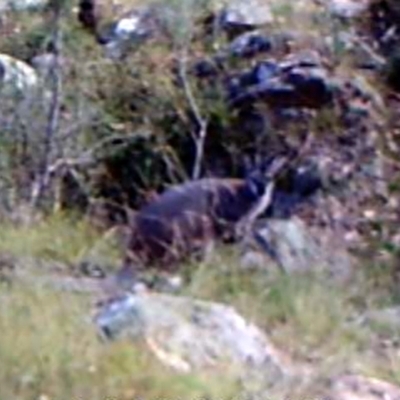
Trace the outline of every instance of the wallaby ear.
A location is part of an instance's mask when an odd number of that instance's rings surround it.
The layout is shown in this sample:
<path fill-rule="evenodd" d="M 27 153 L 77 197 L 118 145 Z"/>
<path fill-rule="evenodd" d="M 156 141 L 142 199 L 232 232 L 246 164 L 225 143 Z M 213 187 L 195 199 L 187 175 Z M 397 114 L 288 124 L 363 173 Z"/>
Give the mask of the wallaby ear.
<path fill-rule="evenodd" d="M 284 156 L 280 156 L 276 157 L 271 157 L 267 159 L 255 170 L 246 176 L 246 186 L 249 193 L 252 196 L 256 198 L 261 197 L 265 194 L 266 189 L 269 183 L 276 178 L 277 175 L 281 172 L 288 162 L 288 158 Z"/>
<path fill-rule="evenodd" d="M 267 185 L 269 181 L 264 175 L 261 171 L 257 170 L 247 176 L 246 181 L 246 187 L 252 197 L 257 198 L 263 196 L 264 193 Z"/>

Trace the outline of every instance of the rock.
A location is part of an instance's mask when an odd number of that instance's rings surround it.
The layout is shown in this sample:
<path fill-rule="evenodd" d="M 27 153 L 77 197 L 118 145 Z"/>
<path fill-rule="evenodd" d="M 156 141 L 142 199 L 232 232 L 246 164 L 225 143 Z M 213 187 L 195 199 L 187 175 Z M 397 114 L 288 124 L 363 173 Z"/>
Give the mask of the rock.
<path fill-rule="evenodd" d="M 390 307 L 385 309 L 377 310 L 372 310 L 363 315 L 361 319 L 363 322 L 387 326 L 387 327 L 391 327 L 397 330 L 400 328 L 400 307 Z"/>
<path fill-rule="evenodd" d="M 332 232 L 320 230 L 313 232 L 300 218 L 294 217 L 286 220 L 270 219 L 263 226 L 258 229 L 258 238 L 260 242 L 257 248 L 262 249 L 262 241 L 273 249 L 274 257 L 279 260 L 280 268 L 287 273 L 292 273 L 316 270 L 326 271 L 335 279 L 340 281 L 348 279 L 351 275 L 353 261 L 346 249 L 340 238 L 335 238 Z M 268 264 L 267 260 L 264 260 L 264 267 Z M 269 254 L 271 252 L 263 250 L 262 252 Z"/>
<path fill-rule="evenodd" d="M 230 0 L 223 10 L 220 13 L 218 17 L 219 26 L 229 34 L 231 38 L 246 31 L 252 30 L 267 24 L 271 23 L 274 19 L 269 5 L 261 0 Z"/>
<path fill-rule="evenodd" d="M 143 23 L 148 13 L 148 10 L 136 10 L 124 17 L 117 22 L 114 27 L 114 33 L 116 37 L 120 40 L 124 40 L 131 39 L 134 37 L 142 38 L 147 36 L 150 33 L 148 28 L 145 27 Z"/>
<path fill-rule="evenodd" d="M 277 351 L 266 335 L 254 325 L 249 323 L 231 307 L 220 304 L 180 297 L 150 293 L 144 293 L 136 295 L 126 295 L 103 306 L 96 315 L 94 320 L 103 337 L 110 339 L 125 337 L 133 339 L 144 337 L 146 342 L 161 362 L 180 372 L 203 371 L 209 368 L 219 368 L 239 372 L 239 376 L 262 376 L 262 382 L 272 384 L 293 372 L 290 364 L 283 354 Z"/>
<path fill-rule="evenodd" d="M 181 11 L 176 9 L 172 6 L 158 4 L 153 6 L 147 6 L 131 10 L 111 25 L 107 32 L 103 32 L 98 35 L 99 42 L 105 46 L 107 56 L 114 58 L 121 58 L 126 52 L 129 47 L 141 45 L 147 39 L 167 30 L 173 29 L 181 18 Z M 216 13 L 217 24 L 222 30 L 244 32 L 264 25 L 272 21 L 272 16 L 269 6 L 258 0 L 231 0 L 223 9 Z M 233 55 L 241 57 L 249 57 L 259 52 L 268 51 L 270 47 L 269 38 L 257 32 L 238 38 L 230 45 L 228 51 Z M 83 25 L 93 30 L 97 24 L 95 20 L 92 2 L 88 1 L 87 5 L 82 1 L 79 18 Z"/>
<path fill-rule="evenodd" d="M 79 263 L 78 268 L 79 272 L 84 276 L 98 279 L 107 277 L 103 267 L 96 263 L 89 260 L 84 260 Z"/>
<path fill-rule="evenodd" d="M 230 80 L 227 85 L 228 100 L 231 106 L 238 109 L 244 105 L 258 101 L 264 102 L 275 109 L 296 107 L 303 108 L 317 109 L 333 102 L 333 98 L 334 88 L 326 70 L 314 60 L 301 58 L 296 61 L 291 60 L 278 63 L 271 60 L 259 63 L 250 70 Z"/>
<path fill-rule="evenodd" d="M 217 77 L 218 75 L 218 71 L 219 71 L 217 63 L 210 59 L 202 59 L 197 61 L 192 65 L 191 69 L 191 73 L 196 77 L 201 79 Z"/>
<path fill-rule="evenodd" d="M 272 61 L 265 61 L 257 64 L 255 66 L 251 72 L 251 76 L 253 77 L 253 81 L 249 81 L 249 84 L 262 84 L 263 82 L 267 82 L 271 79 L 278 75 L 280 71 L 280 68 L 278 64 Z"/>
<path fill-rule="evenodd" d="M 184 17 L 183 12 L 179 4 L 171 4 L 159 2 L 154 4 L 134 8 L 127 12 L 110 25 L 106 31 L 97 33 L 97 39 L 100 44 L 104 45 L 106 55 L 111 58 L 119 59 L 125 56 L 129 50 L 133 51 L 149 39 L 160 39 L 171 38 L 176 34 L 176 30 L 179 26 L 183 27 L 186 23 L 181 21 Z M 197 13 L 197 8 L 200 4 L 194 3 L 193 15 Z"/>
<path fill-rule="evenodd" d="M 369 0 L 327 0 L 327 7 L 331 14 L 338 17 L 345 19 L 349 19 L 358 17 L 362 15 L 368 8 L 371 1 Z"/>
<path fill-rule="evenodd" d="M 0 96 L 17 94 L 21 94 L 34 88 L 38 85 L 38 78 L 34 69 L 30 66 L 22 61 L 5 54 L 0 54 Z"/>
<path fill-rule="evenodd" d="M 329 400 L 400 400 L 400 387 L 385 381 L 376 378 L 366 377 L 358 375 L 344 375 L 333 380 L 329 394 L 325 398 Z"/>
<path fill-rule="evenodd" d="M 253 57 L 261 53 L 270 51 L 272 47 L 271 39 L 269 37 L 258 32 L 248 32 L 250 33 L 245 33 L 239 36 L 230 43 L 228 47 L 228 53 L 232 56 L 242 58 Z"/>
<path fill-rule="evenodd" d="M 301 197 L 307 197 L 312 195 L 318 190 L 322 188 L 322 177 L 320 172 L 318 166 L 312 163 L 308 163 L 299 166 L 293 173 L 289 174 L 289 184 L 290 192 L 298 195 Z"/>
<path fill-rule="evenodd" d="M 0 2 L 0 12 L 2 12 L 8 10 L 16 10 L 21 11 L 26 10 L 39 9 L 43 8 L 47 5 L 48 1 L 48 0 L 8 0 Z"/>
<path fill-rule="evenodd" d="M 399 25 L 400 9 L 398 1 L 394 0 L 382 0 L 378 1 L 370 1 L 368 12 L 369 16 L 368 21 L 369 27 L 369 32 L 380 47 L 380 51 L 385 55 L 390 55 L 393 51 L 397 51 L 400 40 L 399 31 Z"/>
<path fill-rule="evenodd" d="M 132 10 L 110 26 L 107 32 L 98 33 L 98 40 L 100 44 L 104 45 L 107 57 L 118 59 L 124 56 L 128 50 L 130 50 L 142 44 L 147 39 L 153 36 L 156 30 L 158 19 L 158 13 L 155 8 L 147 7 L 143 7 Z"/>
<path fill-rule="evenodd" d="M 129 50 L 135 50 L 147 40 L 151 38 L 162 41 L 174 41 L 177 35 L 185 35 L 184 29 L 192 29 L 193 25 L 204 18 L 204 13 L 208 13 L 208 0 L 193 1 L 189 4 L 191 21 L 189 26 L 181 2 L 164 2 L 160 1 L 142 2 L 115 0 L 111 2 L 104 0 L 80 0 L 77 18 L 81 25 L 90 32 L 95 34 L 98 42 L 105 47 L 105 53 L 109 58 L 119 59 L 125 56 Z M 211 19 L 216 19 L 213 11 Z"/>
<path fill-rule="evenodd" d="M 278 189 L 274 192 L 272 204 L 267 213 L 268 217 L 275 219 L 286 219 L 290 218 L 295 213 L 297 208 L 301 205 L 304 200 L 304 198 L 297 193 L 289 190 L 282 190 Z"/>

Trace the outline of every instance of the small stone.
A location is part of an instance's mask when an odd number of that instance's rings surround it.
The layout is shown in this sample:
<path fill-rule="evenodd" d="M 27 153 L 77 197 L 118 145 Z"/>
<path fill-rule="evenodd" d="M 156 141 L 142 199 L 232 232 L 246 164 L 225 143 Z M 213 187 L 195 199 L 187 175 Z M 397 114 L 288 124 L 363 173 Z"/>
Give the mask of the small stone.
<path fill-rule="evenodd" d="M 376 211 L 371 209 L 368 209 L 363 211 L 363 215 L 366 219 L 371 220 L 375 220 L 377 216 Z"/>
<path fill-rule="evenodd" d="M 233 40 L 229 46 L 228 50 L 231 55 L 237 57 L 253 57 L 261 53 L 270 51 L 272 47 L 272 43 L 268 36 L 261 34 L 257 32 L 250 32 L 242 35 Z"/>
<path fill-rule="evenodd" d="M 5 54 L 0 54 L 0 84 L 1 82 L 0 91 L 2 96 L 9 93 L 14 94 L 15 92 L 24 93 L 37 87 L 39 81 L 35 70 L 31 66 L 20 60 Z"/>
<path fill-rule="evenodd" d="M 330 12 L 335 16 L 346 19 L 350 19 L 358 17 L 362 15 L 367 9 L 371 0 L 328 0 L 327 5 Z"/>
<path fill-rule="evenodd" d="M 269 5 L 262 1 L 258 0 L 230 0 L 227 5 L 221 17 L 222 26 L 226 28 L 233 25 L 245 25 L 255 27 L 273 22 L 274 19 Z"/>

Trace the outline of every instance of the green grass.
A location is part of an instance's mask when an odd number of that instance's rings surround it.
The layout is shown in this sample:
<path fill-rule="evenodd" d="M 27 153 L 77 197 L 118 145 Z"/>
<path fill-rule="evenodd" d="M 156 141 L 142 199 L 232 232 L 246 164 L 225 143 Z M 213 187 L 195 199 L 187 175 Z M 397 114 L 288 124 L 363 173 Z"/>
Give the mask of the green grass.
<path fill-rule="evenodd" d="M 79 220 L 68 215 L 58 214 L 31 225 L 21 226 L 17 226 L 10 224 L 3 225 L 0 230 L 0 254 L 5 253 L 11 255 L 22 257 L 29 257 L 41 259 L 54 260 L 70 265 L 75 264 L 84 259 L 89 258 L 101 259 L 104 264 L 115 261 L 118 257 L 119 252 L 117 244 L 110 239 L 103 238 L 99 233 L 94 231 L 83 219 Z"/>
<path fill-rule="evenodd" d="M 294 352 L 300 351 L 303 355 L 309 355 L 311 351 L 321 349 L 332 337 L 334 341 L 339 336 L 344 339 L 346 320 L 357 312 L 350 292 L 346 292 L 347 288 L 336 287 L 327 277 L 317 274 L 296 274 L 292 276 L 281 275 L 276 278 L 270 278 L 263 272 L 252 272 L 240 270 L 234 254 L 221 256 L 211 265 L 205 265 L 192 276 L 192 282 L 186 291 L 189 295 L 210 299 L 214 299 L 234 305 L 245 315 L 270 331 L 276 331 L 278 342 Z"/>
<path fill-rule="evenodd" d="M 160 364 L 141 343 L 130 343 L 126 341 L 109 344 L 105 344 L 99 340 L 90 319 L 90 301 L 85 297 L 64 293 L 58 293 L 33 287 L 14 286 L 12 290 L 0 290 L 0 328 L 1 332 L 0 351 L 0 359 L 3 366 L 0 370 L 0 399 L 37 399 L 41 398 L 56 399 L 100 399 L 111 398 L 126 399 L 143 398 L 150 399 L 171 398 L 203 398 L 209 395 L 219 399 L 229 389 L 211 377 L 175 374 Z"/>
<path fill-rule="evenodd" d="M 354 322 L 363 313 L 370 309 L 378 309 L 382 303 L 380 297 L 370 291 L 370 283 L 362 273 L 346 284 L 335 283 L 322 273 L 303 273 L 270 277 L 264 272 L 244 271 L 239 268 L 236 252 L 222 251 L 208 264 L 203 265 L 193 273 L 191 283 L 184 292 L 192 296 L 225 302 L 233 305 L 249 320 L 254 322 L 265 330 L 279 349 L 284 349 L 289 356 L 301 363 L 310 364 L 318 376 L 304 392 L 298 393 L 299 399 L 319 389 L 320 382 L 338 373 L 349 371 L 370 374 L 384 378 L 394 382 L 399 382 L 400 355 L 394 352 L 390 344 L 385 348 L 381 348 L 382 338 L 387 342 L 389 337 L 395 343 L 398 335 L 388 328 L 384 330 L 375 324 L 360 325 Z M 296 388 L 291 388 L 294 397 Z"/>
<path fill-rule="evenodd" d="M 94 300 L 86 295 L 57 291 L 39 286 L 17 283 L 10 286 L 0 285 L 0 360 L 7 368 L 0 368 L 0 399 L 62 399 L 83 398 L 154 399 L 195 398 L 224 399 L 234 397 L 236 388 L 226 375 L 223 379 L 217 374 L 178 374 L 161 365 L 142 342 L 129 342 L 125 339 L 111 344 L 100 341 L 90 318 Z M 293 399 L 302 398 L 318 393 L 328 377 L 346 371 L 364 373 L 400 383 L 400 357 L 395 349 L 398 332 L 375 324 L 362 326 L 351 322 L 366 310 L 376 308 L 380 304 L 369 291 L 370 286 L 365 277 L 358 277 L 348 284 L 336 284 L 322 274 L 296 274 L 288 276 L 241 270 L 237 250 L 230 248 L 220 248 L 208 263 L 199 264 L 192 263 L 183 267 L 188 283 L 181 294 L 232 305 L 243 315 L 266 331 L 276 346 L 295 362 L 310 365 L 316 375 L 305 387 L 284 387 L 270 398 L 282 398 L 283 391 Z M 84 222 L 58 215 L 32 227 L 1 226 L 0 234 L 0 253 L 4 251 L 39 259 L 75 260 L 95 247 L 100 239 Z M 104 246 L 98 256 L 110 257 L 114 248 Z"/>

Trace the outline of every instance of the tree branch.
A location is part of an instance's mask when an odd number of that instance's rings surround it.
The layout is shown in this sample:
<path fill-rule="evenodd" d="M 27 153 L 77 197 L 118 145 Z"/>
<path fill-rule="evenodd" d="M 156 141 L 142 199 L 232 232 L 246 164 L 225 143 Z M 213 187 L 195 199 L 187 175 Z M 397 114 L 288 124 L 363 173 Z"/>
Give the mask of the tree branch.
<path fill-rule="evenodd" d="M 192 89 L 189 82 L 187 70 L 187 53 L 185 48 L 179 60 L 179 72 L 183 85 L 184 92 L 199 128 L 197 135 L 193 135 L 194 140 L 196 149 L 196 154 L 192 174 L 192 179 L 198 179 L 201 174 L 201 169 L 203 161 L 204 155 L 204 149 L 207 133 L 208 121 L 202 117 L 199 107 L 194 97 Z"/>
<path fill-rule="evenodd" d="M 51 71 L 52 83 L 52 96 L 49 111 L 43 146 L 43 153 L 40 162 L 36 179 L 33 186 L 31 196 L 31 204 L 32 211 L 39 206 L 49 184 L 49 175 L 47 172 L 54 146 L 54 138 L 57 132 L 59 121 L 62 92 L 61 50 L 62 46 L 61 15 L 61 6 L 54 5 L 53 12 L 53 33 L 54 59 L 54 64 Z"/>

